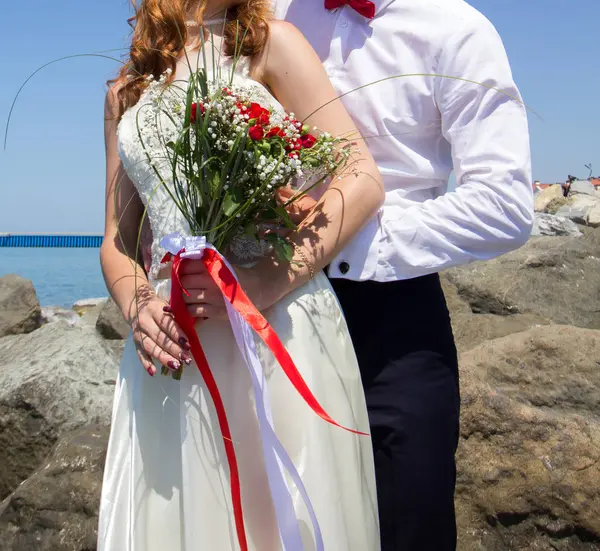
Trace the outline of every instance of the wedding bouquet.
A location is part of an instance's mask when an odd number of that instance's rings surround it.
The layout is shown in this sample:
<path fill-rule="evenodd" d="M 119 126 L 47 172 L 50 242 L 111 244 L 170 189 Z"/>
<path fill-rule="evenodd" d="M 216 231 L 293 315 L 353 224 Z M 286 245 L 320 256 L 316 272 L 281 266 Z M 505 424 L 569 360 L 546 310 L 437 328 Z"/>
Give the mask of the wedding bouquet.
<path fill-rule="evenodd" d="M 160 143 L 153 143 L 154 137 L 143 135 L 148 125 L 137 124 L 139 137 L 150 163 L 164 188 L 186 220 L 193 235 L 202 236 L 221 252 L 244 257 L 243 245 L 265 243 L 273 247 L 280 258 L 291 260 L 293 251 L 285 239 L 275 232 L 265 234 L 261 231 L 265 224 L 295 228 L 286 210 L 277 200 L 277 190 L 301 178 L 310 184 L 299 191 L 293 200 L 299 198 L 315 186 L 341 171 L 348 163 L 354 149 L 346 138 L 320 133 L 295 119 L 293 114 L 267 108 L 256 101 L 257 86 L 248 84 L 237 85 L 221 78 L 209 79 L 204 68 L 192 73 L 184 87 L 176 82 L 166 86 L 169 70 L 158 80 L 150 82 L 147 93 L 153 98 L 147 113 L 141 112 L 139 116 L 162 120 L 159 136 Z"/>

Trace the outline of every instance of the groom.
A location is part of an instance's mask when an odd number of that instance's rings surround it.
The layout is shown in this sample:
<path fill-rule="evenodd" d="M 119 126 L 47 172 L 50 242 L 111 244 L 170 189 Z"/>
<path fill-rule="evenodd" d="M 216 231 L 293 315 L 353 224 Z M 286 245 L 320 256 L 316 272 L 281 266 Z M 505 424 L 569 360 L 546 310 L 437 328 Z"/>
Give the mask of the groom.
<path fill-rule="evenodd" d="M 533 221 L 532 189 L 527 121 L 500 38 L 491 23 L 462 0 L 296 0 L 275 0 L 275 16 L 298 26 L 318 53 L 339 94 L 379 81 L 343 98 L 383 175 L 387 199 L 379 214 L 329 266 L 329 276 L 341 303 L 358 356 L 369 411 L 376 466 L 382 551 L 448 551 L 456 549 L 454 502 L 455 470 L 454 456 L 458 440 L 459 400 L 457 357 L 447 309 L 437 273 L 452 266 L 491 258 L 521 246 L 528 239 Z M 456 191 L 445 193 L 452 169 L 457 183 Z M 393 75 L 410 75 L 383 81 Z"/>

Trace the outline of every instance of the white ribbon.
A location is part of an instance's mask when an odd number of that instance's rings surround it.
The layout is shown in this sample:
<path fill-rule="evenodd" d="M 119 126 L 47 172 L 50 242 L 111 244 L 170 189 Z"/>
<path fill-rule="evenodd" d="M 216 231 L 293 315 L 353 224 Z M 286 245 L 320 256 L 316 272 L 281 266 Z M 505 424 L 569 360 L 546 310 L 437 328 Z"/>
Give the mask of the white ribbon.
<path fill-rule="evenodd" d="M 236 342 L 251 376 L 255 400 L 267 476 L 275 510 L 280 538 L 284 551 L 305 551 L 302 542 L 299 522 L 295 512 L 292 495 L 285 473 L 287 471 L 298 490 L 306 506 L 313 527 L 315 539 L 315 551 L 324 551 L 323 538 L 315 511 L 299 473 L 277 436 L 274 427 L 265 373 L 257 353 L 253 330 L 227 299 L 225 302 L 228 316 Z M 175 256 L 185 249 L 180 258 L 202 259 L 205 248 L 215 250 L 237 280 L 236 274 L 232 267 L 213 245 L 208 244 L 204 236 L 183 236 L 177 232 L 164 236 L 160 245 Z"/>

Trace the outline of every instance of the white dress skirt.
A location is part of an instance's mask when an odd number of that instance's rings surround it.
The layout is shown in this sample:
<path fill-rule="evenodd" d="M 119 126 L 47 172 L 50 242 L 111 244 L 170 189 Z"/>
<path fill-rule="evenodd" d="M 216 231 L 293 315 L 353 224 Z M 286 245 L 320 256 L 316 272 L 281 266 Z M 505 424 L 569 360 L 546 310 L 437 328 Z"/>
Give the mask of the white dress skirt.
<path fill-rule="evenodd" d="M 187 366 L 180 381 L 158 374 L 151 378 L 142 368 L 130 336 L 126 344 L 117 381 L 110 441 L 104 477 L 99 532 L 99 551 L 235 551 L 239 550 L 233 519 L 228 465 L 213 403 L 196 365 Z M 326 551 L 376 551 L 380 550 L 373 459 L 370 439 L 333 426 L 316 415 L 299 396 L 266 346 L 257 341 L 260 357 L 266 372 L 276 433 L 298 469 L 317 515 Z M 334 419 L 345 426 L 368 431 L 366 407 L 356 358 L 338 302 L 324 274 L 320 274 L 265 313 L 314 394 Z M 242 500 L 250 551 L 280 551 L 280 543 L 264 465 L 250 376 L 227 322 L 210 321 L 197 325 L 199 337 L 223 399 L 239 464 Z M 315 550 L 314 532 L 303 501 L 298 493 L 293 496 L 305 551 Z M 158 293 L 168 298 L 167 282 L 158 285 Z"/>

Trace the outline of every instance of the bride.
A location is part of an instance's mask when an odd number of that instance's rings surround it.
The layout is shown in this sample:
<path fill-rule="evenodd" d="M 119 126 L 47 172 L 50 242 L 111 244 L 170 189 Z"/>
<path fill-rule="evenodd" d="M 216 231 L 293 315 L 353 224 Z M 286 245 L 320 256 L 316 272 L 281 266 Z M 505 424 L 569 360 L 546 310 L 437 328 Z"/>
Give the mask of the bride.
<path fill-rule="evenodd" d="M 187 340 L 175 322 L 168 305 L 169 271 L 160 265 L 166 251 L 160 247 L 162 237 L 175 231 L 186 232 L 186 222 L 174 207 L 147 161 L 138 137 L 138 125 L 149 125 L 144 132 L 159 131 L 137 113 L 150 100 L 148 82 L 185 80 L 191 71 L 185 59 L 199 60 L 200 33 L 211 38 L 215 60 L 224 69 L 235 70 L 235 82 L 254 87 L 259 102 L 273 110 L 286 110 L 302 120 L 319 108 L 306 122 L 334 135 L 358 135 L 353 123 L 337 96 L 315 52 L 292 25 L 270 20 L 267 4 L 260 0 L 143 0 L 137 8 L 130 57 L 107 94 L 105 132 L 107 164 L 106 225 L 100 260 L 108 289 L 133 330 L 123 353 L 115 396 L 111 432 L 101 501 L 98 549 L 102 551 L 238 551 L 230 491 L 230 475 L 215 410 L 202 377 L 192 361 Z M 335 179 L 321 195 L 315 208 L 288 237 L 293 244 L 294 262 L 283 265 L 267 249 L 253 266 L 236 269 L 242 287 L 270 322 L 311 389 L 328 413 L 344 426 L 368 432 L 368 420 L 357 362 L 339 304 L 322 270 L 376 212 L 384 197 L 381 179 L 371 155 L 364 147 L 350 174 Z M 315 415 L 296 392 L 267 348 L 257 343 L 270 394 L 275 431 L 299 473 L 317 517 L 326 551 L 376 551 L 380 550 L 372 450 L 369 438 L 334 427 Z M 186 299 L 189 312 L 197 319 L 196 330 L 223 398 L 238 462 L 246 534 L 250 551 L 284 551 L 266 475 L 251 381 L 227 320 L 223 297 L 198 261 L 184 263 L 183 286 L 191 293 Z M 304 551 L 317 549 L 312 520 L 300 492 L 292 484 L 292 501 Z M 146 207 L 152 231 L 151 264 L 147 272 L 138 260 L 137 240 Z M 184 368 L 181 380 L 159 374 L 163 366 L 175 371 Z M 240 36 L 243 58 L 234 64 L 231 57 Z"/>

